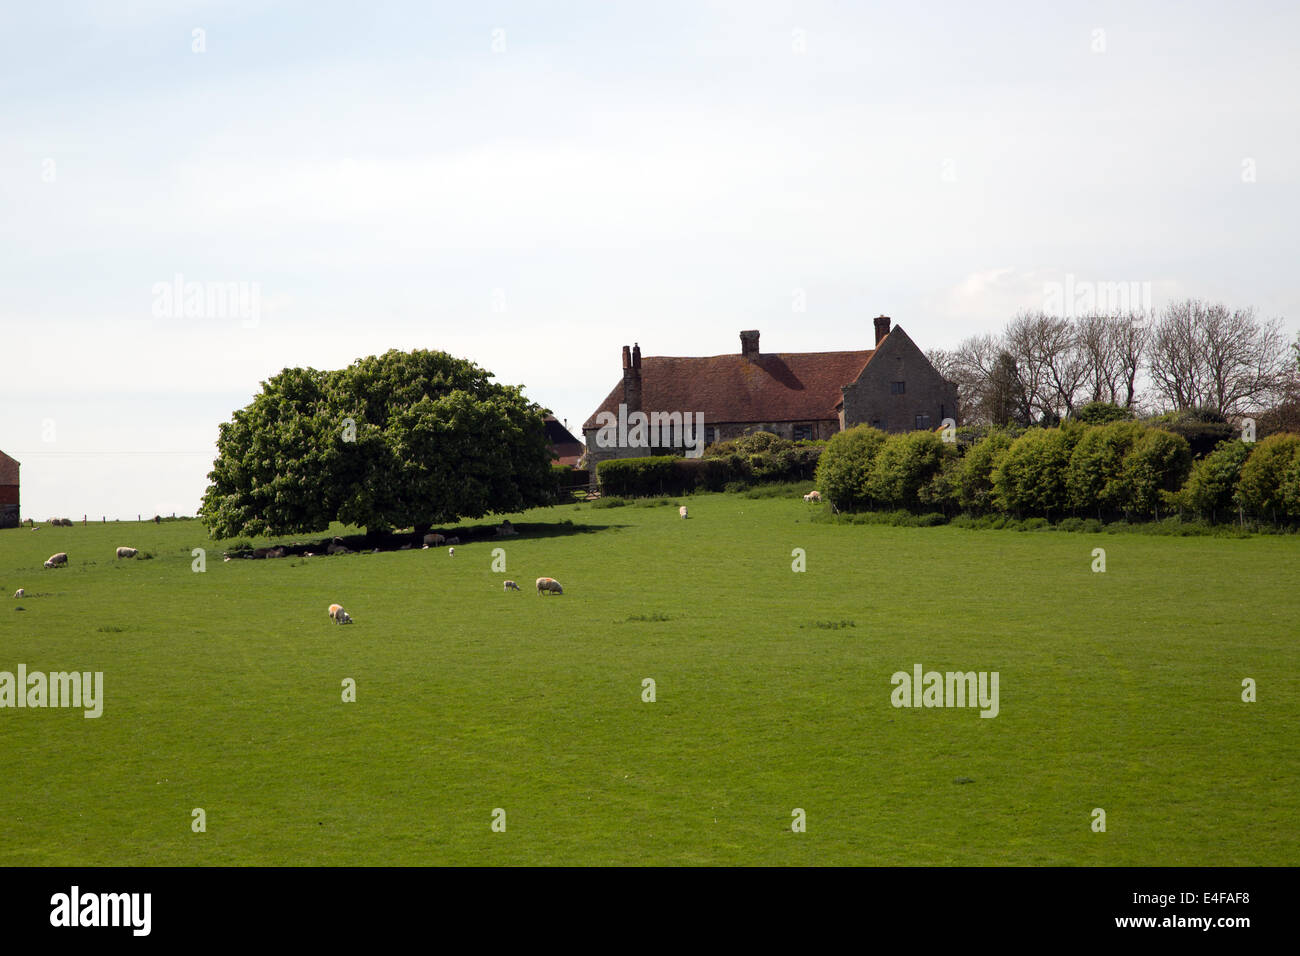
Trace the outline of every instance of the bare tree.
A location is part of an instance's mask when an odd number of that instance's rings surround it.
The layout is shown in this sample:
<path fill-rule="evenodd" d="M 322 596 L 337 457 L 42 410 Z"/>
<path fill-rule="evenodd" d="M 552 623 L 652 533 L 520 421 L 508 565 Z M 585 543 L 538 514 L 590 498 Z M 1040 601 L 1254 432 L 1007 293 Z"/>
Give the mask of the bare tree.
<path fill-rule="evenodd" d="M 1009 323 L 1004 334 L 1006 349 L 1013 357 L 1030 406 L 1040 419 L 1058 418 L 1074 412 L 1077 398 L 1087 376 L 1087 364 L 1079 345 L 1076 330 L 1070 320 L 1040 312 L 1022 312 Z"/>
<path fill-rule="evenodd" d="M 1226 305 L 1190 299 L 1166 306 L 1152 333 L 1148 368 L 1156 391 L 1174 408 L 1206 407 L 1229 417 L 1257 410 L 1275 399 L 1283 383 L 1288 362 L 1288 351 L 1280 320 L 1258 321 L 1253 309 L 1230 311 Z"/>
<path fill-rule="evenodd" d="M 1001 344 L 993 335 L 977 335 L 962 341 L 956 349 L 946 355 L 946 369 L 940 369 L 943 376 L 957 385 L 961 421 L 969 423 L 989 423 L 994 420 L 993 409 L 992 381 Z"/>
<path fill-rule="evenodd" d="M 1129 408 L 1133 406 L 1136 396 L 1136 385 L 1149 332 L 1145 319 L 1139 313 L 1089 314 L 1076 322 L 1076 342 L 1084 367 L 1084 392 L 1090 402 L 1107 402 Z"/>

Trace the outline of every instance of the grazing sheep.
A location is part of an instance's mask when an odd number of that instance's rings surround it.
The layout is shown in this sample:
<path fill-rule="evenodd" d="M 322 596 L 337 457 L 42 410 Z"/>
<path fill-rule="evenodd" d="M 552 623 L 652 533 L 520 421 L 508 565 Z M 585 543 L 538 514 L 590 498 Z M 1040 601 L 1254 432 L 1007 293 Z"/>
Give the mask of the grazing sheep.
<path fill-rule="evenodd" d="M 445 539 L 445 543 L 449 545 L 457 545 L 461 543 L 458 537 L 449 537 Z"/>
<path fill-rule="evenodd" d="M 352 623 L 352 619 L 340 604 L 331 604 L 329 607 L 329 615 L 331 619 L 340 624 Z"/>
<path fill-rule="evenodd" d="M 821 498 L 819 491 L 815 490 L 803 496 L 803 500 L 807 502 L 819 502 Z"/>
<path fill-rule="evenodd" d="M 507 591 L 512 590 L 517 591 L 521 591 L 520 586 L 512 580 L 506 580 L 503 586 L 503 590 Z"/>
<path fill-rule="evenodd" d="M 20 599 L 26 596 L 25 588 L 20 588 L 13 595 L 14 599 Z M 513 583 L 512 581 L 507 583 Z"/>
<path fill-rule="evenodd" d="M 44 568 L 53 568 L 66 565 L 68 561 L 68 555 L 65 551 L 52 555 L 44 564 Z"/>
<path fill-rule="evenodd" d="M 688 519 L 688 510 L 686 506 L 681 506 L 679 509 L 679 514 L 680 518 L 684 519 Z"/>
<path fill-rule="evenodd" d="M 558 594 L 563 594 L 562 588 L 559 582 L 553 578 L 545 577 L 541 577 L 536 580 L 536 587 L 539 595 L 550 592 Z"/>
<path fill-rule="evenodd" d="M 446 543 L 446 539 L 443 535 L 435 533 L 425 534 L 423 538 L 423 544 L 426 546 L 438 546 Z"/>
<path fill-rule="evenodd" d="M 331 555 L 346 554 L 350 554 L 351 552 L 345 545 L 336 542 L 330 544 L 327 548 L 327 554 Z"/>
<path fill-rule="evenodd" d="M 287 554 L 287 549 L 282 546 L 277 546 L 268 550 L 266 556 L 268 558 L 284 558 Z"/>
<path fill-rule="evenodd" d="M 123 558 L 134 558 L 138 553 L 137 549 L 126 547 L 118 547 L 116 550 L 116 557 L 120 559 Z"/>
<path fill-rule="evenodd" d="M 455 555 L 455 549 L 454 547 L 450 547 L 449 546 L 448 551 L 450 557 L 454 557 Z"/>

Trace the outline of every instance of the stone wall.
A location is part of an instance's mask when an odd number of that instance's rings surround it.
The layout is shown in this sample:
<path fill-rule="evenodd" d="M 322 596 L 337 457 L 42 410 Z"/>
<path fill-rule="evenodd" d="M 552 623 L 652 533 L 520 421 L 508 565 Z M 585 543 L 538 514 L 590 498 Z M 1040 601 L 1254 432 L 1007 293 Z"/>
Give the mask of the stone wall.
<path fill-rule="evenodd" d="M 958 420 L 956 385 L 942 378 L 925 356 L 900 327 L 895 327 L 879 346 L 858 380 L 843 389 L 845 428 L 865 423 L 888 432 L 903 432 L 921 428 L 936 430 L 945 418 Z M 902 383 L 901 392 L 896 391 L 895 383 Z M 917 416 L 924 416 L 923 423 L 918 425 Z"/>

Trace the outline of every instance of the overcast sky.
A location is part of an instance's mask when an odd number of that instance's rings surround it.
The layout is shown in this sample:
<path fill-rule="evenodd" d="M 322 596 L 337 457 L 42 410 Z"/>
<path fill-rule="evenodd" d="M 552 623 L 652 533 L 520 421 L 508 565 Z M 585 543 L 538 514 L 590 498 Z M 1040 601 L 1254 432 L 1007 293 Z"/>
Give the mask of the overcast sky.
<path fill-rule="evenodd" d="M 1171 298 L 1207 297 L 1300 327 L 1296 263 L 1300 157 L 1300 15 L 1296 3 L 668 3 L 99 2 L 0 5 L 0 448 L 22 461 L 24 517 L 195 513 L 215 451 L 216 428 L 284 366 L 335 368 L 391 348 L 436 348 L 474 360 L 578 428 L 620 377 L 621 345 L 639 342 L 645 355 L 711 355 L 739 350 L 738 330 L 760 328 L 763 352 L 870 348 L 873 315 L 890 314 L 922 348 L 951 346 L 970 333 L 997 330 L 1019 309 L 1043 307 L 1046 282 L 1148 282 L 1156 309 Z M 240 283 L 258 305 L 241 315 L 169 313 L 162 291 L 182 282 Z"/>

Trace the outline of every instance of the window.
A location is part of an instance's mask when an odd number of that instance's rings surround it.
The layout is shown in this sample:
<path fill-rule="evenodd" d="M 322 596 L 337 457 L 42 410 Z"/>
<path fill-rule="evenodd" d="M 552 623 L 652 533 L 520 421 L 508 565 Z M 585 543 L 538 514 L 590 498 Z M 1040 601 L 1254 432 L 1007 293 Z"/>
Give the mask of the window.
<path fill-rule="evenodd" d="M 793 428 L 793 438 L 795 441 L 806 440 L 812 440 L 814 436 L 814 427 L 811 425 L 795 425 Z"/>
<path fill-rule="evenodd" d="M 716 426 L 706 426 L 705 431 L 705 438 L 706 444 L 714 444 L 720 441 L 720 429 Z"/>
<path fill-rule="evenodd" d="M 891 382 L 890 390 L 892 395 L 900 395 L 905 393 L 905 382 L 901 381 Z"/>
<path fill-rule="evenodd" d="M 930 429 L 930 416 L 927 414 L 919 414 L 915 416 L 916 429 L 921 430 L 926 430 Z"/>

